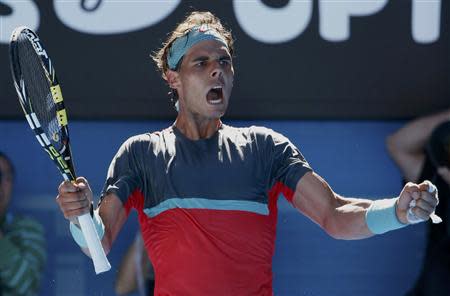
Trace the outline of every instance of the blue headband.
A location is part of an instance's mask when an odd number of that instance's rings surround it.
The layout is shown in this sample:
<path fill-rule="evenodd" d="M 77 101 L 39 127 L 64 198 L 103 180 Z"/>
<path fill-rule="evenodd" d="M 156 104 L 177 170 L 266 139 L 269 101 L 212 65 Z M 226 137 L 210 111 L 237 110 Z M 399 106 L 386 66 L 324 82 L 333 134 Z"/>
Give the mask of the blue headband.
<path fill-rule="evenodd" d="M 175 70 L 178 64 L 181 59 L 192 46 L 202 41 L 209 40 L 215 40 L 223 44 L 228 47 L 226 40 L 214 29 L 209 27 L 207 24 L 202 24 L 204 25 L 194 27 L 186 34 L 176 39 L 175 40 L 170 47 L 167 59 L 168 65 L 171 70 Z"/>

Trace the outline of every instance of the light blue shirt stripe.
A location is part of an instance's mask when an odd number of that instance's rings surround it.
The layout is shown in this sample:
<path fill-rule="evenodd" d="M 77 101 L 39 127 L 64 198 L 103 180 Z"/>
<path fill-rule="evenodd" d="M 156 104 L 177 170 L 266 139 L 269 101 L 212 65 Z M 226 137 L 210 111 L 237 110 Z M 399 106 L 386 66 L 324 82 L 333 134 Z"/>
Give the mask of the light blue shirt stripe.
<path fill-rule="evenodd" d="M 222 210 L 234 210 L 250 212 L 268 216 L 269 212 L 267 204 L 262 203 L 258 202 L 241 200 L 217 200 L 201 198 L 170 198 L 161 203 L 154 207 L 150 208 L 144 209 L 144 213 L 150 217 L 154 217 L 165 211 L 172 209 L 178 208 L 187 209 L 199 209 Z"/>

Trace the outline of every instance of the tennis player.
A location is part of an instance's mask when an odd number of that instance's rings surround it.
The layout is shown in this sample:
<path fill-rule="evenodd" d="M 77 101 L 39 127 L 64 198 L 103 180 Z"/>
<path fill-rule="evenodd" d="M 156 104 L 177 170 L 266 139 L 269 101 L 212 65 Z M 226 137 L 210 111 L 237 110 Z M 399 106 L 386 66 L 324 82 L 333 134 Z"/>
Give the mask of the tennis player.
<path fill-rule="evenodd" d="M 233 85 L 233 41 L 230 31 L 224 28 L 218 18 L 208 12 L 193 12 L 172 32 L 167 41 L 154 58 L 170 88 L 178 110 L 178 115 L 173 125 L 161 131 L 133 136 L 122 145 L 111 163 L 99 206 L 93 213 L 105 251 L 109 251 L 131 209 L 136 209 L 145 245 L 155 270 L 155 295 L 272 295 L 272 258 L 274 251 L 277 211 L 277 198 L 281 192 L 293 206 L 320 226 L 332 237 L 340 239 L 361 239 L 409 225 L 407 214 L 411 201 L 416 200 L 412 211 L 415 221 L 426 221 L 435 209 L 438 199 L 431 183 L 406 184 L 398 197 L 376 201 L 343 197 L 333 191 L 323 178 L 315 173 L 297 148 L 284 136 L 270 129 L 256 126 L 237 128 L 224 124 L 221 120 L 227 109 Z M 65 182 L 60 185 L 57 201 L 65 217 L 69 220 L 91 210 L 92 192 L 86 179 L 79 177 L 76 184 Z M 86 246 L 76 222 L 71 222 L 70 227 L 75 240 L 86 252 Z"/>

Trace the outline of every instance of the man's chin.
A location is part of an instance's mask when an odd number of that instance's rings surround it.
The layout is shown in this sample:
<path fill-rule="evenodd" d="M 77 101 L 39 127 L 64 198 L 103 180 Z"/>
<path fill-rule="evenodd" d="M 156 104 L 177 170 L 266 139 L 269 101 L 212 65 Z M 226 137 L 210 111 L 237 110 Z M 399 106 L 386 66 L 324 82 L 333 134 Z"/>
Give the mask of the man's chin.
<path fill-rule="evenodd" d="M 208 108 L 210 113 L 219 114 L 222 116 L 226 113 L 227 109 L 227 104 L 221 103 L 223 104 L 215 105 L 209 105 Z"/>
<path fill-rule="evenodd" d="M 211 119 L 220 119 L 225 115 L 226 111 L 227 110 L 217 110 L 219 111 L 214 111 L 210 112 L 209 116 L 207 116 Z"/>

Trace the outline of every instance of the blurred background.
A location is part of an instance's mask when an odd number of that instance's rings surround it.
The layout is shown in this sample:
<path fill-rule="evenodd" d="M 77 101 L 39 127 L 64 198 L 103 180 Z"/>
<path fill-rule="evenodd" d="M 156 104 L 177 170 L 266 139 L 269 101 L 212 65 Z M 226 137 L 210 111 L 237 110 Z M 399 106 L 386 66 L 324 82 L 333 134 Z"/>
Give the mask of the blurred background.
<path fill-rule="evenodd" d="M 114 281 L 120 261 L 137 230 L 136 214 L 132 213 L 109 255 L 113 268 L 109 272 L 96 276 L 89 258 L 82 254 L 70 236 L 68 225 L 54 201 L 61 177 L 35 139 L 24 118 L 17 100 L 9 69 L 8 46 L 11 30 L 20 25 L 26 25 L 37 31 L 51 57 L 61 84 L 69 117 L 73 156 L 78 174 L 87 177 L 94 192 L 100 193 L 109 163 L 122 142 L 132 135 L 161 129 L 172 123 L 177 114 L 167 96 L 168 89 L 148 55 L 160 47 L 167 34 L 191 10 L 210 10 L 231 28 L 235 38 L 235 85 L 225 123 L 238 126 L 263 125 L 282 133 L 298 146 L 313 168 L 328 181 L 335 191 L 345 196 L 384 197 L 397 195 L 402 187 L 402 177 L 385 150 L 385 138 L 408 120 L 450 107 L 449 46 L 450 2 L 434 0 L 369 0 L 353 1 L 307 0 L 163 1 L 53 0 L 2 0 L 0 7 L 0 150 L 8 154 L 16 166 L 17 176 L 12 204 L 14 210 L 28 213 L 45 225 L 48 259 L 40 295 L 114 295 Z M 420 269 L 425 241 L 425 225 L 419 225 L 361 241 L 335 241 L 307 219 L 296 212 L 284 199 L 280 198 L 277 242 L 274 260 L 274 283 L 276 295 L 402 295 L 413 283 Z"/>

